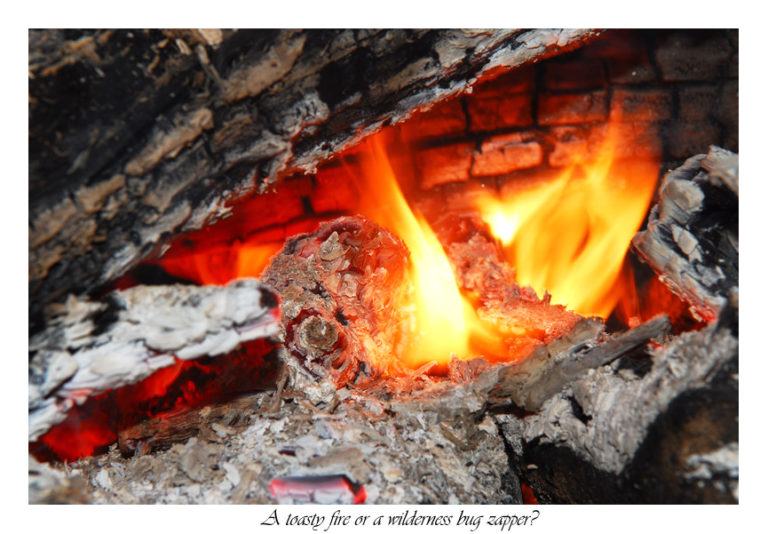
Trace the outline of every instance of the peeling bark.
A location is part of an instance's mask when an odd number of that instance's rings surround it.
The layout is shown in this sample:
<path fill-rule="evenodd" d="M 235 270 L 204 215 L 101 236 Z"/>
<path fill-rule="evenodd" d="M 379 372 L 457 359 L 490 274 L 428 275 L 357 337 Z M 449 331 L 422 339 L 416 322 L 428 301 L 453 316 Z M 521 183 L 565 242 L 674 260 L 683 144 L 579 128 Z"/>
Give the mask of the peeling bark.
<path fill-rule="evenodd" d="M 660 200 L 651 212 L 647 230 L 638 233 L 632 244 L 640 255 L 672 290 L 688 303 L 693 314 L 699 320 L 714 321 L 729 298 L 738 298 L 738 155 L 716 147 L 711 147 L 707 155 L 701 154 L 688 159 L 683 166 L 667 174 L 659 190 Z"/>
<path fill-rule="evenodd" d="M 253 280 L 235 281 L 224 288 L 212 286 L 140 286 L 123 291 L 115 291 L 100 303 L 71 296 L 65 304 L 48 306 L 48 327 L 30 340 L 29 393 L 29 439 L 34 441 L 54 425 L 64 420 L 68 411 L 76 402 L 81 403 L 89 396 L 139 382 L 159 369 L 174 364 L 175 358 L 186 359 L 225 354 L 245 341 L 277 335 L 279 327 L 278 297 L 271 290 Z"/>
<path fill-rule="evenodd" d="M 30 121 L 30 239 L 29 276 L 30 310 L 33 323 L 45 304 L 71 293 L 89 293 L 118 277 L 181 231 L 201 228 L 226 214 L 229 199 L 274 185 L 285 173 L 310 172 L 320 163 L 385 125 L 405 119 L 414 111 L 466 90 L 479 78 L 575 47 L 597 34 L 584 30 L 221 30 L 207 31 L 185 30 L 32 30 L 29 34 Z"/>

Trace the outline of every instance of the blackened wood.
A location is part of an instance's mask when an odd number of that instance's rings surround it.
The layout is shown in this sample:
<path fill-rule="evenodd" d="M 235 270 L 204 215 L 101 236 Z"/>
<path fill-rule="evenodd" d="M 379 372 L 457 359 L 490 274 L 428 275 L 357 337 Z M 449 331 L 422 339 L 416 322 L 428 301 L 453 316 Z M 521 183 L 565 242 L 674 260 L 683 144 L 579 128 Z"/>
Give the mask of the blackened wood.
<path fill-rule="evenodd" d="M 499 382 L 489 393 L 489 404 L 494 405 L 506 404 L 511 401 L 518 406 L 532 412 L 539 411 L 543 403 L 579 377 L 584 372 L 605 365 L 653 339 L 663 340 L 670 327 L 669 319 L 665 316 L 661 316 L 628 331 L 612 336 L 589 348 L 584 348 L 584 342 L 595 342 L 587 337 L 583 342 L 571 333 L 566 339 L 570 342 L 569 350 L 555 350 L 548 346 L 546 351 L 541 351 L 518 366 L 510 366 L 501 373 Z"/>
<path fill-rule="evenodd" d="M 463 91 L 481 78 L 578 46 L 598 33 L 584 30 L 285 30 L 192 31 L 170 30 L 33 30 L 29 32 L 30 190 L 29 286 L 31 314 L 35 320 L 45 303 L 62 298 L 69 292 L 85 294 L 115 279 L 179 232 L 202 227 L 227 213 L 227 199 L 269 186 L 286 173 L 313 170 L 317 164 L 384 125 L 404 119 L 416 110 Z"/>
<path fill-rule="evenodd" d="M 609 365 L 587 372 L 544 403 L 538 412 L 524 414 L 500 413 L 495 416 L 502 426 L 520 479 L 532 486 L 541 502 L 614 503 L 738 503 L 738 340 L 725 322 L 696 331 L 687 332 L 645 352 L 649 366 L 633 366 L 626 356 Z"/>
<path fill-rule="evenodd" d="M 186 359 L 225 354 L 246 341 L 276 335 L 279 330 L 279 300 L 272 290 L 254 280 L 239 280 L 224 287 L 179 285 L 169 286 L 140 286 L 112 293 L 102 301 L 92 301 L 71 296 L 64 304 L 53 304 L 48 307 L 48 327 L 30 339 L 29 394 L 29 438 L 34 441 L 52 426 L 62 421 L 75 402 L 83 402 L 88 396 L 138 382 L 159 369 L 174 364 L 175 358 Z"/>
<path fill-rule="evenodd" d="M 634 249 L 654 270 L 665 284 L 688 303 L 694 316 L 700 320 L 715 321 L 729 298 L 737 298 L 738 280 L 738 155 L 717 147 L 711 147 L 709 153 L 695 156 L 689 159 L 679 168 L 666 175 L 659 191 L 659 202 L 652 210 L 646 230 L 638 233 L 633 240 Z"/>
<path fill-rule="evenodd" d="M 488 414 L 477 420 L 435 420 L 434 414 L 426 413 L 412 416 L 375 411 L 364 402 L 345 401 L 332 413 L 303 401 L 300 391 L 286 396 L 276 413 L 266 413 L 273 401 L 267 392 L 255 394 L 241 416 L 246 424 L 209 421 L 215 414 L 197 412 L 186 420 L 183 427 L 196 436 L 144 455 L 123 454 L 115 447 L 109 453 L 75 461 L 69 465 L 42 465 L 43 475 L 30 476 L 30 501 L 37 502 L 56 496 L 63 502 L 69 497 L 94 503 L 275 503 L 268 488 L 275 477 L 344 474 L 367 489 L 368 504 L 464 503 L 520 504 L 520 486 L 509 465 L 499 429 Z M 73 495 L 71 490 L 79 480 L 82 493 Z M 163 431 L 152 435 L 161 438 L 167 436 Z"/>
<path fill-rule="evenodd" d="M 149 419 L 119 431 L 118 440 L 120 450 L 125 456 L 146 454 L 152 451 L 167 448 L 174 443 L 183 443 L 191 437 L 203 434 L 210 440 L 223 440 L 239 431 L 249 420 L 250 415 L 255 414 L 260 405 L 259 398 L 249 395 L 224 403 L 216 404 L 197 409 L 190 409 L 179 413 L 158 418 Z"/>

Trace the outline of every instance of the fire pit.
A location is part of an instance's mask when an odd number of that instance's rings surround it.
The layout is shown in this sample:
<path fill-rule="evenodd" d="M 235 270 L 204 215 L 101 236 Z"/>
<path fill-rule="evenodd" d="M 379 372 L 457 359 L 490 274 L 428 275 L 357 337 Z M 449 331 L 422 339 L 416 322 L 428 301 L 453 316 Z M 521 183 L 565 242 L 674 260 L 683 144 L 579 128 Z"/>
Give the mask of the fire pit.
<path fill-rule="evenodd" d="M 738 502 L 738 242 L 737 33 L 732 31 L 327 31 L 30 32 L 30 213 L 30 501 L 38 502 L 335 502 L 341 503 Z M 50 104 L 51 94 L 70 95 L 76 73 L 91 88 L 92 102 Z M 113 75 L 136 71 L 135 80 L 115 93 Z"/>

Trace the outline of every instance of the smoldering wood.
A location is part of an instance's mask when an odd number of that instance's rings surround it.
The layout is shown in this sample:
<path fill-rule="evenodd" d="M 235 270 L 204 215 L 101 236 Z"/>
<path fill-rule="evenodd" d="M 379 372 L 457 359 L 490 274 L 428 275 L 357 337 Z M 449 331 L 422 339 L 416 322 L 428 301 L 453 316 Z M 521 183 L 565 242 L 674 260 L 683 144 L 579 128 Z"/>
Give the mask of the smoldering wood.
<path fill-rule="evenodd" d="M 255 280 L 240 280 L 223 287 L 178 285 L 166 286 L 140 286 L 110 293 L 105 299 L 98 301 L 70 296 L 64 304 L 53 304 L 48 307 L 48 327 L 30 339 L 29 392 L 29 440 L 34 441 L 54 425 L 62 421 L 75 402 L 83 402 L 87 396 L 139 382 L 159 369 L 174 364 L 175 358 L 192 359 L 206 355 L 215 356 L 227 353 L 246 341 L 276 335 L 279 330 L 279 300 L 274 291 Z"/>
<path fill-rule="evenodd" d="M 691 157 L 682 166 L 666 175 L 660 187 L 658 204 L 652 209 L 646 231 L 638 232 L 632 244 L 641 258 L 649 264 L 665 284 L 688 303 L 694 316 L 701 320 L 715 320 L 729 298 L 737 298 L 738 278 L 738 155 L 713 145 L 708 153 Z"/>
<path fill-rule="evenodd" d="M 61 466 L 46 466 L 30 476 L 30 502 L 70 498 L 92 503 L 272 503 L 267 484 L 277 476 L 344 474 L 366 486 L 370 503 L 520 503 L 519 479 L 533 486 L 542 502 L 655 502 L 651 480 L 661 488 L 684 484 L 685 491 L 661 502 L 687 502 L 706 495 L 710 503 L 732 500 L 738 472 L 737 435 L 720 418 L 735 417 L 727 403 L 713 410 L 710 391 L 725 374 L 731 383 L 737 342 L 728 328 L 711 326 L 701 331 L 683 334 L 651 354 L 652 366 L 642 377 L 620 359 L 576 377 L 534 413 L 507 413 L 504 406 L 475 402 L 467 392 L 469 387 L 491 389 L 486 372 L 437 398 L 424 395 L 424 401 L 387 400 L 342 387 L 335 402 L 315 401 L 312 395 L 289 383 L 283 392 L 257 393 L 230 404 L 193 411 L 170 419 L 168 426 L 150 422 L 120 437 L 127 441 L 107 454 Z M 693 391 L 709 398 L 689 421 L 691 402 L 678 406 Z M 169 426 L 183 428 L 188 433 L 178 441 Z M 654 456 L 647 450 L 661 443 L 662 453 Z M 672 466 L 668 457 L 680 458 Z M 564 460 L 562 448 L 571 454 Z M 632 485 L 641 481 L 642 491 Z M 671 439 L 682 434 L 682 442 Z"/>
<path fill-rule="evenodd" d="M 428 376 L 431 363 L 412 371 L 396 360 L 382 364 L 382 356 L 401 353 L 408 348 L 409 320 L 407 305 L 413 290 L 407 274 L 408 253 L 401 241 L 385 229 L 361 217 L 343 217 L 321 224 L 316 232 L 292 237 L 267 268 L 262 279 L 280 293 L 283 305 L 282 336 L 285 341 L 284 359 L 293 370 L 292 380 L 320 400 L 347 386 L 370 395 L 399 398 L 419 410 L 426 398 L 431 410 L 466 410 L 468 398 L 477 397 L 477 406 L 513 401 L 531 410 L 583 371 L 603 364 L 655 336 L 662 335 L 669 322 L 665 318 L 606 341 L 602 321 L 588 319 L 539 299 L 531 289 L 517 286 L 512 269 L 503 260 L 497 243 L 484 235 L 476 234 L 467 242 L 449 244 L 449 256 L 457 267 L 461 288 L 479 294 L 480 313 L 488 322 L 518 333 L 509 340 L 509 361 L 521 361 L 511 365 L 493 366 L 482 360 L 467 362 L 455 360 L 448 365 L 448 380 Z M 447 402 L 456 395 L 466 401 Z"/>
<path fill-rule="evenodd" d="M 280 293 L 282 304 L 282 335 L 285 342 L 287 362 L 317 382 L 329 380 L 333 390 L 351 383 L 364 385 L 389 369 L 376 364 L 381 355 L 401 354 L 404 349 L 401 338 L 406 334 L 407 313 L 404 309 L 411 287 L 406 275 L 408 252 L 403 242 L 386 229 L 364 218 L 350 216 L 323 223 L 312 234 L 301 234 L 289 239 L 264 272 L 262 280 Z"/>
<path fill-rule="evenodd" d="M 697 331 L 686 332 L 647 352 L 645 363 L 640 366 L 629 363 L 632 358 L 626 357 L 588 372 L 545 402 L 539 411 L 520 416 L 505 412 L 495 415 L 513 452 L 511 458 L 521 479 L 533 487 L 541 502 L 612 503 L 738 503 L 738 340 L 733 330 L 735 325 L 720 322 Z"/>
<path fill-rule="evenodd" d="M 228 402 L 205 406 L 199 409 L 191 409 L 161 418 L 148 419 L 130 427 L 120 430 L 118 434 L 118 448 L 124 456 L 148 454 L 154 450 L 165 449 L 176 443 L 186 442 L 189 438 L 205 434 L 210 441 L 216 440 L 216 436 L 222 440 L 242 429 L 241 421 L 246 420 L 248 415 L 261 407 L 255 395 L 248 395 Z M 278 391 L 278 396 L 282 393 Z"/>
<path fill-rule="evenodd" d="M 29 36 L 30 126 L 30 206 L 29 271 L 30 314 L 35 324 L 44 305 L 72 293 L 86 294 L 119 277 L 143 258 L 161 249 L 171 235 L 205 226 L 228 213 L 227 200 L 254 190 L 265 190 L 287 173 L 308 170 L 383 126 L 406 118 L 413 112 L 470 88 L 477 80 L 578 46 L 600 32 L 585 30 L 512 30 L 31 30 Z"/>
<path fill-rule="evenodd" d="M 540 411 L 543 403 L 579 377 L 582 373 L 605 365 L 653 339 L 662 341 L 670 326 L 669 319 L 664 315 L 627 331 L 610 337 L 596 344 L 594 339 L 586 336 L 582 340 L 570 334 L 565 340 L 559 340 L 557 345 L 568 347 L 568 350 L 559 350 L 555 347 L 547 347 L 547 350 L 538 350 L 534 355 L 518 365 L 506 367 L 501 371 L 498 382 L 490 392 L 488 401 L 490 405 L 502 405 L 511 401 L 519 407 L 532 412 Z M 587 342 L 592 342 L 592 347 L 584 348 Z"/>
<path fill-rule="evenodd" d="M 345 474 L 352 480 L 365 486 L 369 504 L 458 503 L 489 503 L 512 504 L 521 502 L 519 484 L 509 465 L 501 435 L 497 426 L 486 413 L 478 419 L 440 419 L 434 413 L 388 415 L 380 401 L 344 399 L 332 410 L 325 404 L 314 406 L 301 390 L 288 387 L 282 396 L 277 411 L 272 411 L 274 393 L 257 393 L 246 400 L 250 408 L 242 411 L 240 420 L 227 425 L 213 422 L 206 416 L 199 418 L 200 430 L 195 437 L 149 454 L 124 456 L 116 446 L 106 454 L 61 465 L 30 468 L 30 502 L 49 502 L 55 498 L 65 500 L 73 488 L 80 488 L 76 498 L 88 503 L 273 503 L 268 487 L 274 477 Z"/>

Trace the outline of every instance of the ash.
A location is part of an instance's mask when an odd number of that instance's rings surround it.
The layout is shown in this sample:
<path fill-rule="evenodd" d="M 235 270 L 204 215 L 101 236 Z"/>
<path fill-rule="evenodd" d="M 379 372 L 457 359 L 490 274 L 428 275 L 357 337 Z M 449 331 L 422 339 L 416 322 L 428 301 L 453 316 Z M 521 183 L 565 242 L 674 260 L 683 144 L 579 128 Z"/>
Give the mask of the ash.
<path fill-rule="evenodd" d="M 213 421 L 200 434 L 165 450 L 124 458 L 116 445 L 107 454 L 80 460 L 66 466 L 30 465 L 30 502 L 143 503 L 275 503 L 268 489 L 271 479 L 282 476 L 344 474 L 367 489 L 367 504 L 464 503 L 520 503 L 519 482 L 510 470 L 503 440 L 489 414 L 469 421 L 465 418 L 442 420 L 434 413 L 424 411 L 391 413 L 375 400 L 351 397 L 316 406 L 300 394 L 287 391 L 279 398 L 277 393 L 260 393 L 252 397 L 253 411 L 237 427 Z"/>

